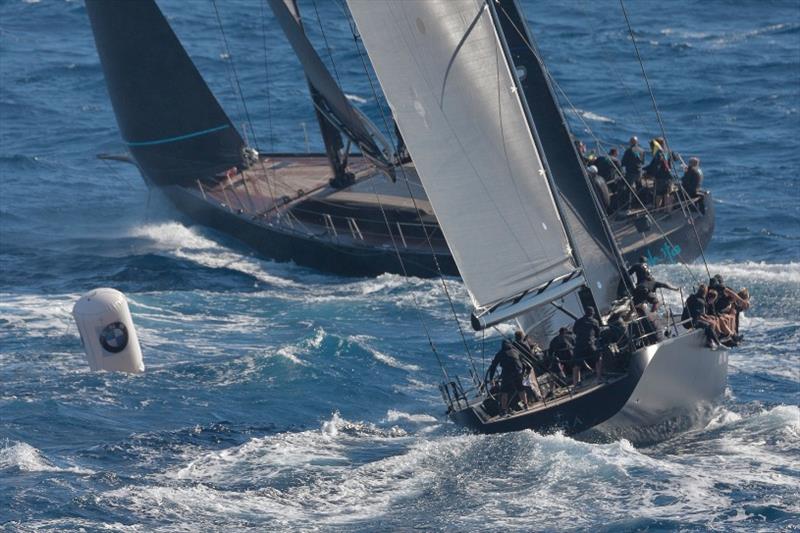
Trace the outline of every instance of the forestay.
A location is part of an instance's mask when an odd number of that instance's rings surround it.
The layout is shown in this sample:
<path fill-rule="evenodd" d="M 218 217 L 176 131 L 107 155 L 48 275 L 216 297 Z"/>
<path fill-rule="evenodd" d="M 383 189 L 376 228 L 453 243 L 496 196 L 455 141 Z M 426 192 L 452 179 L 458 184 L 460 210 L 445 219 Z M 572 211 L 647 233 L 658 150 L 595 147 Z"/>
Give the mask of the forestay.
<path fill-rule="evenodd" d="M 348 0 L 349 7 L 455 260 L 476 307 L 486 307 L 573 272 L 576 268 L 545 172 L 520 101 L 491 16 L 483 0 Z"/>

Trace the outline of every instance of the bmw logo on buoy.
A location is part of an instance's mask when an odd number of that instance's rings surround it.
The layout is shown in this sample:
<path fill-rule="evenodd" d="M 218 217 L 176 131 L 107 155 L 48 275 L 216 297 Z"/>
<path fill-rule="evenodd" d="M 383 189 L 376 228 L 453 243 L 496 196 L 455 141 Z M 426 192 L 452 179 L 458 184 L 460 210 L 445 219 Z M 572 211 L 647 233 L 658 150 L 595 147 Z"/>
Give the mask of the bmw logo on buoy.
<path fill-rule="evenodd" d="M 100 342 L 103 348 L 107 351 L 115 354 L 124 350 L 128 343 L 128 332 L 126 326 L 120 322 L 113 322 L 105 327 L 100 334 Z"/>

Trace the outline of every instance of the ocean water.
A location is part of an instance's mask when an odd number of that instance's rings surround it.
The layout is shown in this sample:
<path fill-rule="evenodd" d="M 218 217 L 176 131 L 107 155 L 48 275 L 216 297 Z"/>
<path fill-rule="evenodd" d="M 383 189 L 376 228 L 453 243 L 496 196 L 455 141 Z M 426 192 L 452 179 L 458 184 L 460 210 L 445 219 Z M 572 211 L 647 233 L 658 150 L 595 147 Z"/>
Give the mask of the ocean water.
<path fill-rule="evenodd" d="M 800 291 L 800 5 L 794 0 L 636 1 L 627 4 L 672 146 L 685 155 L 700 155 L 717 207 L 717 232 L 707 254 L 711 273 L 721 273 L 734 287 L 749 286 L 756 302 L 743 323 L 748 343 L 730 353 L 729 391 L 708 425 L 653 446 L 637 448 L 625 441 L 597 444 L 532 431 L 486 437 L 464 433 L 446 421 L 436 385 L 439 373 L 417 316 L 415 301 L 449 370 L 466 374 L 467 362 L 439 281 L 386 275 L 373 279 L 349 279 L 259 259 L 236 241 L 183 219 L 155 192 L 149 192 L 133 167 L 99 162 L 94 154 L 123 150 L 83 6 L 79 1 L 0 0 L 0 529 L 7 531 L 82 529 L 87 531 L 378 530 L 778 531 L 800 528 L 800 375 L 798 309 Z M 242 0 L 217 3 L 230 47 L 225 50 L 210 1 L 158 2 L 235 123 L 244 123 L 244 109 L 231 76 L 235 64 L 261 151 L 321 148 L 299 65 L 261 2 Z M 588 140 L 584 126 L 613 143 L 656 135 L 658 129 L 617 2 L 522 2 L 549 67 L 574 107 L 567 110 L 576 132 Z M 144 351 L 147 373 L 137 376 L 89 373 L 69 311 L 81 293 L 98 286 L 113 286 L 127 293 Z M 310 36 L 328 59 L 328 47 L 347 95 L 377 121 L 379 112 L 338 0 L 301 0 Z M 659 266 L 660 277 L 689 286 L 704 267 Z M 459 280 L 446 280 L 461 318 L 467 317 L 467 294 Z"/>

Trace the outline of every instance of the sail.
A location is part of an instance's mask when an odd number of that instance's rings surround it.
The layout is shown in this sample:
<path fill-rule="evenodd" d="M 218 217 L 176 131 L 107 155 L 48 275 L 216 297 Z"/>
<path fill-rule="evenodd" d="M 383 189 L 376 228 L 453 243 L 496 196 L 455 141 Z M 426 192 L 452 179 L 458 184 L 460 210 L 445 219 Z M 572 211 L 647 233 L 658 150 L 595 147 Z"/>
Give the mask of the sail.
<path fill-rule="evenodd" d="M 377 128 L 367 122 L 367 118 L 350 104 L 314 49 L 294 14 L 293 0 L 267 0 L 288 40 L 302 64 L 309 82 L 319 94 L 326 105 L 326 109 L 317 108 L 324 113 L 328 113 L 347 136 L 357 143 L 362 152 L 389 167 L 391 166 L 385 147 L 379 147 L 376 142 Z M 381 138 L 380 143 L 389 146 Z"/>
<path fill-rule="evenodd" d="M 516 0 L 497 0 L 496 7 L 498 19 L 508 44 L 515 67 L 524 74 L 520 79 L 524 95 L 530 111 L 542 149 L 554 182 L 562 198 L 563 214 L 597 305 L 604 312 L 615 298 L 620 275 L 614 252 L 614 245 L 609 238 L 610 233 L 593 197 L 593 191 L 586 176 L 584 166 L 576 151 L 567 123 L 562 113 L 543 63 L 528 32 L 528 27 Z"/>
<path fill-rule="evenodd" d="M 157 6 L 152 0 L 137 1 L 113 0 L 86 0 L 86 6 L 111 100 L 123 139 L 146 178 L 158 184 L 185 184 L 214 174 L 241 163 L 244 142 L 204 81 Z"/>
<path fill-rule="evenodd" d="M 343 156 L 344 145 L 340 131 L 326 116 L 321 110 L 327 105 L 323 97 L 307 77 L 308 85 L 310 94 L 315 107 L 315 112 L 326 152 L 335 177 L 338 178 L 345 173 L 346 160 Z M 297 4 L 297 0 L 291 0 L 285 3 L 301 31 L 304 31 L 302 21 Z"/>
<path fill-rule="evenodd" d="M 453 256 L 476 307 L 487 309 L 512 298 L 512 305 L 525 295 L 536 301 L 542 293 L 533 287 L 549 287 L 556 278 L 573 281 L 574 265 L 568 241 L 547 178 L 489 10 L 483 0 L 348 0 L 349 7 Z"/>

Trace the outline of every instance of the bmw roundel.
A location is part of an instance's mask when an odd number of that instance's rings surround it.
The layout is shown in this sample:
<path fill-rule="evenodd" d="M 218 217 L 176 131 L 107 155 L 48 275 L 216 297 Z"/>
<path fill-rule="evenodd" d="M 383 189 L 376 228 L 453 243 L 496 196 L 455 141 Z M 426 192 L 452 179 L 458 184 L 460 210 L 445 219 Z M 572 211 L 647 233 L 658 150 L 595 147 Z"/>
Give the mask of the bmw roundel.
<path fill-rule="evenodd" d="M 124 350 L 128 342 L 128 334 L 126 326 L 120 322 L 116 322 L 109 324 L 101 331 L 99 339 L 102 346 L 108 352 L 116 354 Z"/>

